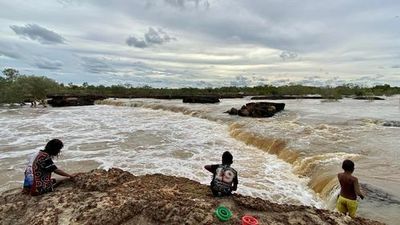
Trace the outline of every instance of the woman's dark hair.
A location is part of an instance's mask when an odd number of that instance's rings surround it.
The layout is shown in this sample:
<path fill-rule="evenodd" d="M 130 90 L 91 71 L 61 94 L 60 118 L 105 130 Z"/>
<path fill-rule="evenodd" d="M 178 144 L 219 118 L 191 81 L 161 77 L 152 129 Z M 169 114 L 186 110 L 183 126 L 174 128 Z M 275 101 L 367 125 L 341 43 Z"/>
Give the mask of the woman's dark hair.
<path fill-rule="evenodd" d="M 58 156 L 58 155 L 63 147 L 63 144 L 61 140 L 57 139 L 52 139 L 47 143 L 45 147 L 44 152 L 48 153 L 51 156 Z"/>
<path fill-rule="evenodd" d="M 232 154 L 228 151 L 225 151 L 222 156 L 222 164 L 229 165 L 233 163 L 233 158 Z"/>
<path fill-rule="evenodd" d="M 350 160 L 347 159 L 343 161 L 342 168 L 343 170 L 349 172 L 353 172 L 354 170 L 354 162 Z"/>

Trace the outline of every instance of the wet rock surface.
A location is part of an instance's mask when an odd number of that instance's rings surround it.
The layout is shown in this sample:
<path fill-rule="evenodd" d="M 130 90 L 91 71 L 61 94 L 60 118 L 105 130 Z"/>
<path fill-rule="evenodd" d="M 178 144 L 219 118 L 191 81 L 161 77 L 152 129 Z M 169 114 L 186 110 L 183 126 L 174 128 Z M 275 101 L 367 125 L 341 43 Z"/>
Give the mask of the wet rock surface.
<path fill-rule="evenodd" d="M 251 100 L 265 100 L 263 99 L 270 100 L 280 100 L 297 99 L 323 99 L 323 97 L 319 95 L 317 96 L 298 95 L 297 95 L 268 95 L 264 96 L 255 96 L 251 97 Z"/>
<path fill-rule="evenodd" d="M 287 224 L 307 225 L 314 224 L 341 224 L 364 225 L 381 224 L 381 223 L 362 218 L 352 219 L 334 212 L 305 206 L 281 205 L 257 198 L 248 197 L 240 195 L 222 198 L 213 198 L 207 186 L 186 178 L 167 176 L 159 174 L 140 176 L 136 176 L 119 169 L 110 169 L 109 171 L 101 170 L 96 170 L 78 175 L 74 181 L 67 181 L 63 183 L 53 192 L 40 196 L 32 197 L 21 193 L 15 189 L 2 193 L 0 197 L 0 224 L 29 224 L 33 225 L 46 224 L 126 224 L 241 224 L 240 218 L 245 215 L 251 215 L 257 218 L 260 224 L 282 225 Z M 228 222 L 220 222 L 214 215 L 214 211 L 220 204 L 229 208 L 233 213 L 233 217 Z"/>
<path fill-rule="evenodd" d="M 237 115 L 247 117 L 270 117 L 274 116 L 277 112 L 284 110 L 285 104 L 285 103 L 264 102 L 253 102 L 249 103 L 245 104 L 247 105 L 243 105 L 240 109 L 232 108 L 225 112 L 231 115 Z"/>
<path fill-rule="evenodd" d="M 49 95 L 46 97 L 50 98 L 47 103 L 54 107 L 79 106 L 92 105 L 94 105 L 95 101 L 98 100 L 102 100 L 106 98 L 105 96 L 97 95 L 82 95 L 62 94 L 55 94 L 53 95 Z"/>
<path fill-rule="evenodd" d="M 393 127 L 400 127 L 400 121 L 384 121 L 382 125 L 384 126 Z"/>
<path fill-rule="evenodd" d="M 183 103 L 219 103 L 220 101 L 218 97 L 214 96 L 185 96 L 187 97 L 183 97 Z"/>
<path fill-rule="evenodd" d="M 356 96 L 358 97 L 354 97 L 353 99 L 358 100 L 384 100 L 386 99 L 376 96 Z"/>

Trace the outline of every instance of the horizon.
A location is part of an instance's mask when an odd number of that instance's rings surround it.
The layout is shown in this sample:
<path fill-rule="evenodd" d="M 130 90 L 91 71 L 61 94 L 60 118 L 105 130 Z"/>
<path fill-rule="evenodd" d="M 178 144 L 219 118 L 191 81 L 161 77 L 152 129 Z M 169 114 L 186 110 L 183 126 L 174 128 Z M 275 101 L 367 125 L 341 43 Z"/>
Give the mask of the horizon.
<path fill-rule="evenodd" d="M 65 84 L 114 85 L 129 84 L 136 87 L 149 86 L 155 88 L 213 88 L 233 86 L 239 87 L 298 85 L 319 87 L 351 84 L 370 87 L 380 85 L 400 86 L 400 29 L 400 3 L 396 1 L 339 1 L 324 3 L 313 1 L 298 2 L 294 1 L 255 0 L 250 3 L 243 0 L 230 1 L 222 0 L 190 0 L 102 1 L 89 0 L 84 2 L 76 0 L 41 1 L 35 0 L 25 1 L 0 1 L 0 68 L 15 68 L 22 74 L 32 74 L 45 76 Z"/>

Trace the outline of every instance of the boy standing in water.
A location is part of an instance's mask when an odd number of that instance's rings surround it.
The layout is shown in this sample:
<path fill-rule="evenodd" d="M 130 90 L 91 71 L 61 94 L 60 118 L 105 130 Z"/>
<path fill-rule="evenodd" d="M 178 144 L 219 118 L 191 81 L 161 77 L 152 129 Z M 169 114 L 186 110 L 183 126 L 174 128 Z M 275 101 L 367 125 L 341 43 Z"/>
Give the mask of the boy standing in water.
<path fill-rule="evenodd" d="M 338 174 L 338 179 L 340 183 L 341 189 L 339 197 L 338 196 L 336 207 L 338 211 L 345 214 L 348 213 L 350 217 L 355 217 L 356 212 L 358 205 L 357 198 L 357 194 L 362 199 L 364 199 L 364 196 L 360 189 L 360 186 L 356 177 L 352 176 L 354 169 L 354 163 L 350 160 L 344 160 L 342 166 L 344 172 Z"/>
<path fill-rule="evenodd" d="M 40 150 L 34 157 L 32 157 L 27 166 L 25 172 L 25 176 L 23 189 L 23 193 L 34 195 L 40 195 L 49 192 L 53 191 L 53 187 L 56 183 L 56 179 L 51 179 L 51 173 L 53 172 L 64 177 L 73 178 L 73 176 L 57 168 L 51 159 L 55 156 L 58 156 L 60 152 L 63 147 L 63 143 L 58 139 L 53 139 L 47 143 L 44 150 Z"/>
<path fill-rule="evenodd" d="M 222 164 L 207 165 L 203 168 L 213 173 L 213 176 L 210 187 L 214 196 L 219 197 L 232 195 L 232 191 L 236 191 L 238 183 L 238 178 L 236 170 L 230 167 L 233 162 L 233 156 L 229 151 L 225 151 L 222 156 Z"/>

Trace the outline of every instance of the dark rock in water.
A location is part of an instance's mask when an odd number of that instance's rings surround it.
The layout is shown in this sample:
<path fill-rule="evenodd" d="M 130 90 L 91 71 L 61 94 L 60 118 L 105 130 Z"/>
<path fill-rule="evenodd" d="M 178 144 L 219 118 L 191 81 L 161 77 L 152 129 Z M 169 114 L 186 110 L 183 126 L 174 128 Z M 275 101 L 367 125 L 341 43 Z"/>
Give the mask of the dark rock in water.
<path fill-rule="evenodd" d="M 54 107 L 77 106 L 92 105 L 94 105 L 95 100 L 102 100 L 106 98 L 105 96 L 95 95 L 75 95 L 63 94 L 61 95 L 49 95 L 46 97 L 50 98 L 47 103 Z"/>
<path fill-rule="evenodd" d="M 20 189 L 9 190 L 0 195 L 0 225 L 54 225 L 77 224 L 115 225 L 120 224 L 129 225 L 133 224 L 150 225 L 166 224 L 171 225 L 179 225 L 183 224 L 192 225 L 220 224 L 228 225 L 241 224 L 241 218 L 245 215 L 252 215 L 256 217 L 260 224 L 305 225 L 323 224 L 362 225 L 381 225 L 382 223 L 358 217 L 352 219 L 332 211 L 307 206 L 284 204 L 277 204 L 269 201 L 238 194 L 228 197 L 217 198 L 212 196 L 209 187 L 186 178 L 158 174 L 139 176 L 135 176 L 125 171 L 113 168 L 108 171 L 102 170 L 95 170 L 77 175 L 75 179 L 65 181 L 52 192 L 39 196 L 30 196 L 22 194 Z M 224 205 L 234 214 L 227 222 L 220 222 L 214 214 L 215 209 L 220 205 Z"/>
<path fill-rule="evenodd" d="M 183 102 L 186 103 L 216 103 L 220 102 L 219 98 L 214 96 L 187 96 L 183 98 Z"/>
<path fill-rule="evenodd" d="M 251 100 L 265 100 L 263 99 L 270 100 L 276 100 L 289 99 L 287 100 L 294 99 L 323 99 L 323 97 L 319 95 L 318 96 L 298 95 L 268 95 L 264 96 L 255 96 L 251 97 Z"/>
<path fill-rule="evenodd" d="M 358 100 L 385 100 L 385 99 L 380 97 L 374 96 L 356 96 L 358 97 L 354 97 L 353 99 Z"/>
<path fill-rule="evenodd" d="M 382 125 L 384 126 L 395 127 L 400 127 L 400 121 L 385 121 Z"/>
<path fill-rule="evenodd" d="M 229 114 L 232 115 L 238 115 L 238 110 L 236 108 L 232 108 L 229 110 L 225 112 Z"/>
<path fill-rule="evenodd" d="M 225 112 L 231 115 L 236 115 L 248 117 L 272 117 L 276 113 L 283 110 L 285 106 L 285 103 L 262 102 L 257 102 L 255 103 L 246 103 L 248 104 L 242 106 L 241 109 L 237 110 L 236 108 L 232 108 Z"/>

